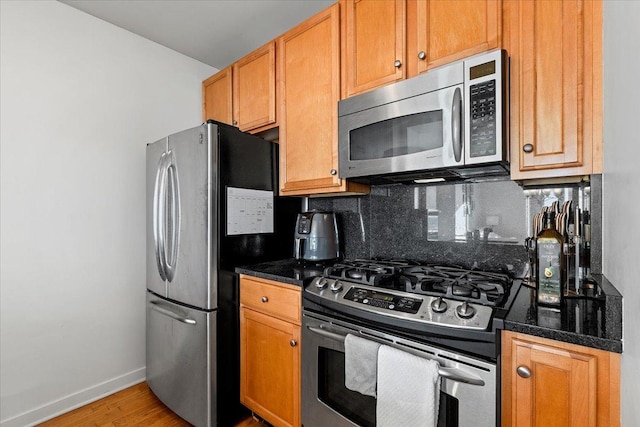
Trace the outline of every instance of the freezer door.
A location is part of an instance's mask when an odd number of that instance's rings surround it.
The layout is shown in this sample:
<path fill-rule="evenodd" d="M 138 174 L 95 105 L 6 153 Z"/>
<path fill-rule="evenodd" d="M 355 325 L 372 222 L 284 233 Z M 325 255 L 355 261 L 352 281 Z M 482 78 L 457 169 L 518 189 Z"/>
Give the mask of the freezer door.
<path fill-rule="evenodd" d="M 146 229 L 146 280 L 148 289 L 160 295 L 166 296 L 166 290 L 164 261 L 161 255 L 163 242 L 162 237 L 161 223 L 159 216 L 163 205 L 160 199 L 163 187 L 163 167 L 165 163 L 167 147 L 167 138 L 164 138 L 152 144 L 148 144 L 146 150 L 146 216 L 147 220 Z"/>
<path fill-rule="evenodd" d="M 217 137 L 216 126 L 208 124 L 169 136 L 167 156 L 168 162 L 166 201 L 167 206 L 166 211 L 167 225 L 165 254 L 167 271 L 167 298 L 193 306 L 206 309 L 215 309 L 217 305 L 217 288 L 216 259 L 217 243 L 215 226 L 217 222 L 216 171 L 217 152 L 216 145 Z"/>
<path fill-rule="evenodd" d="M 190 423 L 198 427 L 216 425 L 216 366 L 215 362 L 216 346 L 216 312 L 207 312 L 188 308 L 167 301 L 147 292 L 146 376 L 147 383 L 155 395 L 174 412 Z"/>

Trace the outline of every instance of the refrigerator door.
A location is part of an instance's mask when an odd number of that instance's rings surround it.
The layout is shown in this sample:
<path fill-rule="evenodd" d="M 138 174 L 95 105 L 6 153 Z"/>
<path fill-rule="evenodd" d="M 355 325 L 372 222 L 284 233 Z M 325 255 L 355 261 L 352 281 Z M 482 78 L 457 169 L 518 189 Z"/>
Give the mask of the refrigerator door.
<path fill-rule="evenodd" d="M 168 137 L 166 185 L 166 227 L 164 256 L 167 274 L 167 297 L 172 300 L 207 310 L 215 309 L 217 305 L 217 288 L 216 259 L 217 243 L 215 227 L 217 219 L 217 175 L 216 171 L 217 151 L 217 129 L 215 125 L 206 124 L 202 126 L 181 132 Z"/>
<path fill-rule="evenodd" d="M 146 151 L 146 216 L 147 220 L 146 231 L 146 280 L 148 289 L 160 295 L 166 296 L 166 276 L 164 260 L 161 254 L 163 247 L 163 223 L 159 217 L 163 209 L 162 191 L 165 180 L 163 175 L 165 168 L 167 145 L 167 137 L 147 146 Z"/>
<path fill-rule="evenodd" d="M 174 412 L 190 423 L 199 427 L 216 425 L 216 366 L 215 362 L 216 346 L 216 311 L 210 312 L 193 309 L 172 303 L 147 292 L 146 376 L 147 383 L 155 395 Z"/>

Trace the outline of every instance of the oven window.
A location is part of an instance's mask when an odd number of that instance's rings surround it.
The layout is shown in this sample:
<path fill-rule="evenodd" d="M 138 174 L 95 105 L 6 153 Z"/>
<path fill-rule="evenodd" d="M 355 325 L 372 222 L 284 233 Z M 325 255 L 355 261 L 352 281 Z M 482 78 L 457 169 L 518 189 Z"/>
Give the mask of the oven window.
<path fill-rule="evenodd" d="M 365 427 L 375 427 L 376 411 L 376 402 L 375 398 L 350 390 L 345 387 L 345 358 L 344 353 L 330 349 L 320 347 L 318 357 L 318 398 L 334 410 L 358 425 Z"/>
<path fill-rule="evenodd" d="M 403 116 L 375 123 L 350 131 L 350 140 L 349 147 L 351 160 L 366 160 L 387 158 L 439 149 L 443 147 L 443 114 L 441 110 L 427 112 Z"/>
<path fill-rule="evenodd" d="M 318 348 L 318 398 L 328 406 L 361 427 L 376 427 L 376 399 L 345 388 L 345 357 L 343 352 L 322 347 Z M 441 391 L 440 394 L 438 427 L 459 427 L 459 403 L 457 399 Z"/>

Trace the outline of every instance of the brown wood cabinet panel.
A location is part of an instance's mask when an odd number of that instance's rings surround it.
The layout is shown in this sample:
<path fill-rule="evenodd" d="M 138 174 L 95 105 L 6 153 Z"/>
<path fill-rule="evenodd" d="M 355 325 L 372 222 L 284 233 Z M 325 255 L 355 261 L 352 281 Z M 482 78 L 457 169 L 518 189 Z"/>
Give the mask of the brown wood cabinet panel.
<path fill-rule="evenodd" d="M 253 309 L 278 318 L 298 324 L 301 322 L 301 295 L 300 288 L 265 279 L 257 279 L 252 277 L 241 275 L 240 302 L 243 306 Z"/>
<path fill-rule="evenodd" d="M 224 123 L 233 124 L 232 91 L 232 67 L 227 67 L 214 75 L 203 81 L 203 121 L 210 119 L 216 120 Z"/>
<path fill-rule="evenodd" d="M 241 131 L 246 131 L 259 128 L 264 129 L 270 125 L 275 125 L 276 121 L 276 55 L 275 42 L 271 42 L 233 64 L 233 93 L 234 119 Z"/>
<path fill-rule="evenodd" d="M 601 171 L 601 155 L 602 133 L 601 129 L 602 99 L 601 88 L 602 2 L 598 0 L 550 0 L 544 1 L 522 0 L 504 0 L 505 43 L 511 59 L 511 113 L 510 124 L 512 179 L 548 178 L 589 174 Z"/>
<path fill-rule="evenodd" d="M 619 426 L 619 355 L 613 353 L 522 334 L 504 331 L 502 335 L 502 423 L 504 427 L 545 426 Z M 519 368 L 528 370 L 531 376 L 517 374 Z"/>
<path fill-rule="evenodd" d="M 275 426 L 300 426 L 300 326 L 271 317 L 243 307 L 240 311 L 241 379 L 241 402 Z"/>
<path fill-rule="evenodd" d="M 440 65 L 460 59 L 498 47 L 501 39 L 502 17 L 501 1 L 497 0 L 470 0 L 460 1 L 438 0 L 408 0 L 408 21 L 416 20 L 415 33 L 408 33 L 408 55 L 416 64 L 416 71 L 410 71 L 410 76 Z"/>
<path fill-rule="evenodd" d="M 354 185 L 338 178 L 337 107 L 340 86 L 339 23 L 339 5 L 335 4 L 299 25 L 282 36 L 278 42 L 279 55 L 280 93 L 279 130 L 281 195 L 299 195 L 356 191 L 367 192 L 368 186 Z"/>
<path fill-rule="evenodd" d="M 391 82 L 405 78 L 405 36 L 406 4 L 404 0 L 342 0 L 345 44 L 343 55 L 344 67 L 344 97 L 351 96 Z"/>

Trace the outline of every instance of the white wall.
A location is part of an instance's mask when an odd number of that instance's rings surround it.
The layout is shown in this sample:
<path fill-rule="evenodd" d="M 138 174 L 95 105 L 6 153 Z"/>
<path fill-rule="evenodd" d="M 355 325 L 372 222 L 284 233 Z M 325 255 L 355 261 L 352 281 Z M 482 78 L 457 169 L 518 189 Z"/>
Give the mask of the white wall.
<path fill-rule="evenodd" d="M 201 122 L 201 80 L 214 73 L 215 69 L 55 1 L 4 1 L 0 1 L 1 82 L 0 133 L 1 176 L 0 271 L 0 424 L 4 427 L 29 424 L 145 379 L 145 144 Z"/>
<path fill-rule="evenodd" d="M 622 357 L 621 388 L 622 426 L 640 426 L 640 333 L 638 327 L 640 323 L 640 210 L 640 89 L 638 82 L 640 70 L 640 2 L 604 0 L 604 155 L 603 196 L 604 200 L 603 221 L 603 271 L 624 297 L 624 347 Z"/>

